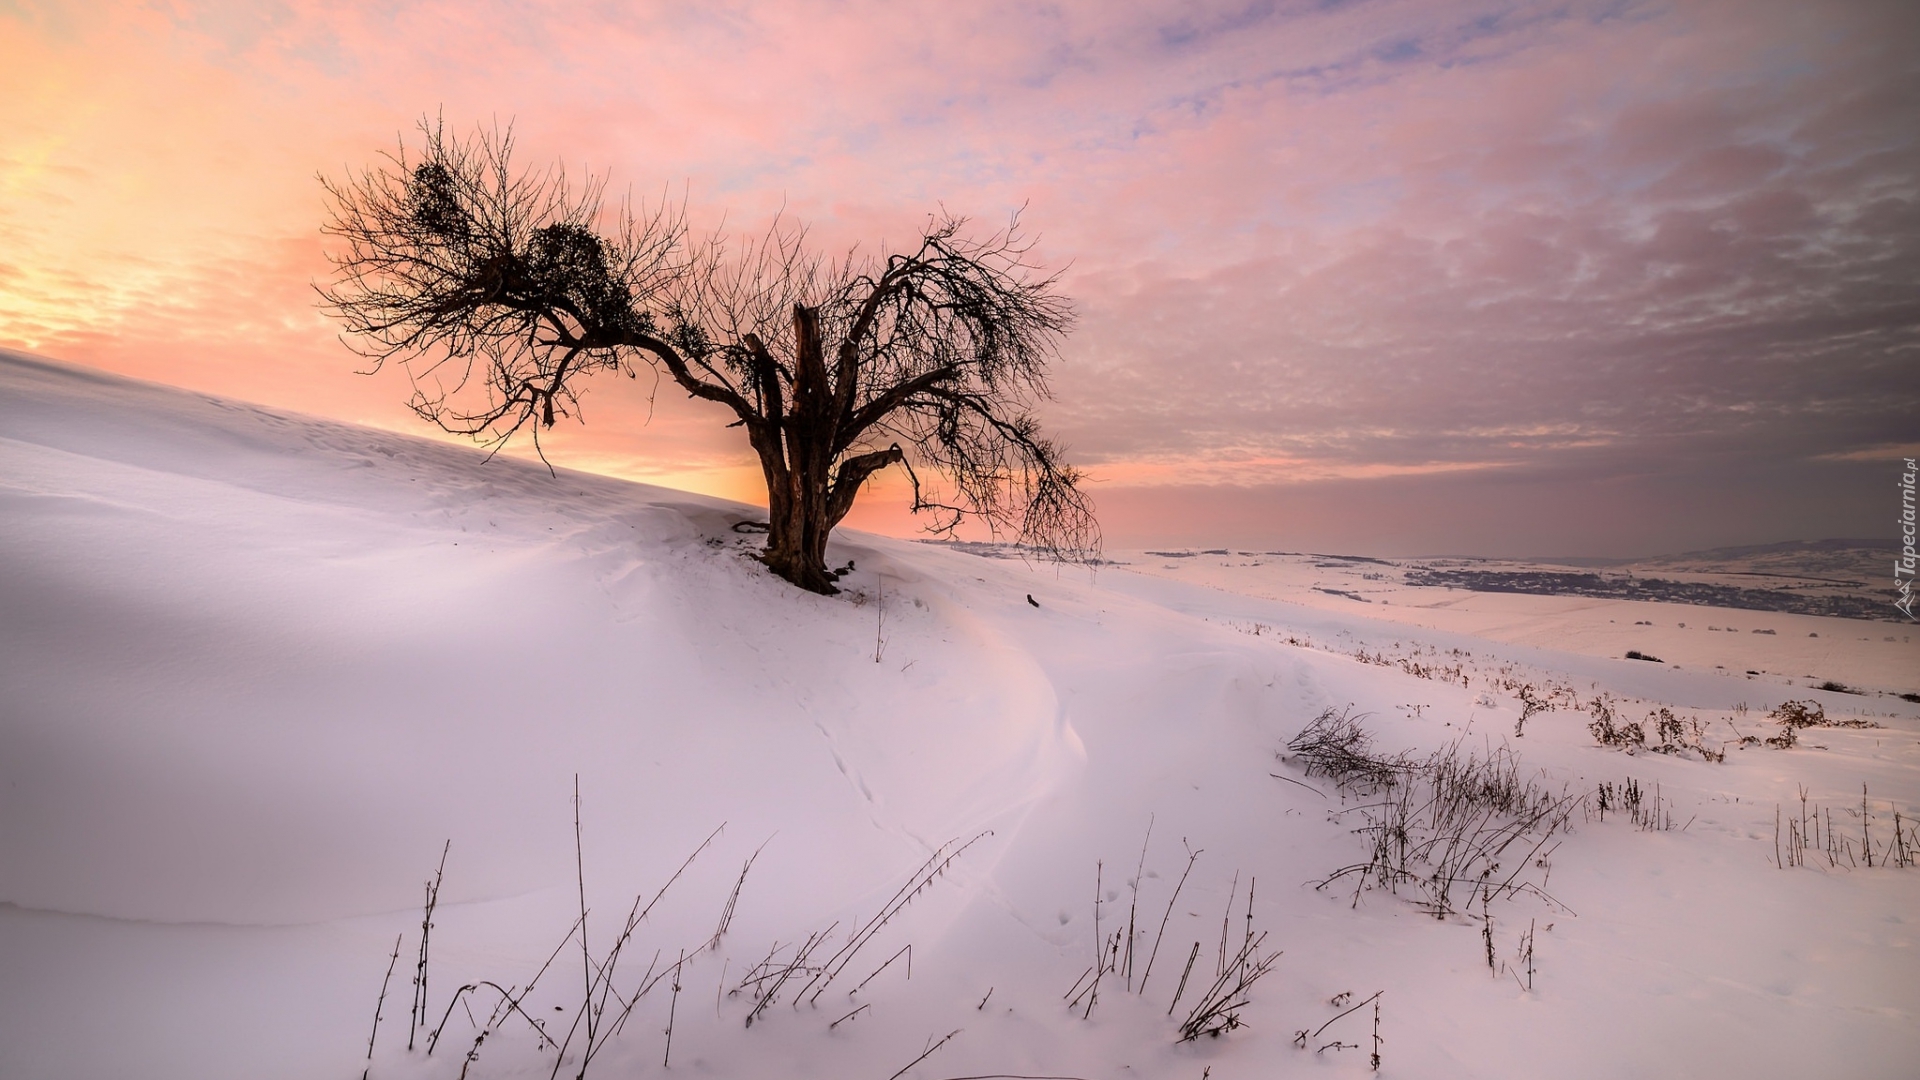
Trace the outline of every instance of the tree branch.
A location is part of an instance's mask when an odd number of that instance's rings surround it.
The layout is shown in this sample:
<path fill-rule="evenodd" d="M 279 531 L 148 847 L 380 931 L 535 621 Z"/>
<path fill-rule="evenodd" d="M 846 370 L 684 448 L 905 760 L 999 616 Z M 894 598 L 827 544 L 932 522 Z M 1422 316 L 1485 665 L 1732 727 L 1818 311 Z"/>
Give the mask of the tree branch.
<path fill-rule="evenodd" d="M 827 518 L 829 528 L 837 525 L 851 509 L 861 485 L 874 473 L 888 466 L 905 460 L 904 450 L 896 443 L 887 449 L 868 453 L 845 459 L 840 464 L 828 499 Z"/>

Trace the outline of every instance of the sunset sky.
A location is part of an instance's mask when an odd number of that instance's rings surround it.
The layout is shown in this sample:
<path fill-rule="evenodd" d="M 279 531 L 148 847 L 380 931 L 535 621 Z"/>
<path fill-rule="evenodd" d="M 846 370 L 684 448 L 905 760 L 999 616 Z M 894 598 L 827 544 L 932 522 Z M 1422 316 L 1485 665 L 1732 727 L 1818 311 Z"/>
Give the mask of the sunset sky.
<path fill-rule="evenodd" d="M 783 206 L 825 244 L 902 242 L 938 206 L 996 225 L 1018 208 L 1081 314 L 1056 366 L 1045 423 L 1088 471 L 1110 545 L 1224 545 L 1384 554 L 1631 555 L 1799 538 L 1895 536 L 1899 458 L 1920 453 L 1920 4 L 1821 0 L 1704 2 L 936 3 L 52 3 L 0 0 L 0 345 L 235 398 L 424 434 L 404 406 L 404 375 L 360 376 L 311 291 L 328 273 L 319 175 L 363 168 L 431 113 L 458 130 L 511 122 L 528 165 L 557 161 L 647 198 L 685 196 L 698 226 L 754 231 Z M 746 499 L 761 497 L 741 434 L 665 385 L 651 411 L 644 385 L 603 385 L 551 447 L 555 462 Z M 898 485 L 879 484 L 851 524 L 909 534 Z"/>

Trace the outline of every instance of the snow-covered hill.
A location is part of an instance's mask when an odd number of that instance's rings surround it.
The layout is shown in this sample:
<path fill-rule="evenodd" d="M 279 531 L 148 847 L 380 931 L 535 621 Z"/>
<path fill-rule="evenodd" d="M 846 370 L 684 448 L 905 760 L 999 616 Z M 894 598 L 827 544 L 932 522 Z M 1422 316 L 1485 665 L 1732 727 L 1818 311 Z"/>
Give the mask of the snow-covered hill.
<path fill-rule="evenodd" d="M 1372 1005 L 1337 1019 L 1378 990 L 1380 1076 L 1908 1076 L 1920 1051 L 1920 870 L 1863 863 L 1920 804 L 1920 723 L 1913 706 L 1423 628 L 1115 567 L 1060 569 L 858 534 L 842 535 L 831 558 L 856 564 L 838 598 L 800 593 L 750 561 L 752 508 L 225 401 L 7 354 L 0 370 L 0 1076 L 15 1077 L 345 1078 L 363 1070 L 382 977 L 399 942 L 372 1059 L 374 1077 L 547 1076 L 569 1028 L 570 1076 L 586 1041 L 577 1006 L 635 902 L 671 884 L 623 949 L 589 1076 L 860 1077 L 921 1079 L 997 1074 L 1214 1078 L 1366 1074 L 1376 1044 Z M 1568 800 L 1566 829 L 1503 857 L 1522 885 L 1436 919 L 1401 892 L 1315 884 L 1369 856 L 1358 828 L 1380 798 L 1278 757 L 1288 741 L 1329 708 L 1364 717 L 1378 753 L 1516 754 L 1521 778 Z M 1727 760 L 1602 748 L 1587 731 L 1595 698 L 1630 720 L 1667 705 Z M 1177 1044 L 1178 1027 L 1248 937 L 1278 956 L 1221 1036 Z M 406 1050 L 423 889 L 450 841 L 426 970 L 428 1027 L 451 1015 L 435 1054 Z M 1794 749 L 1741 745 L 1788 694 L 1873 726 L 1804 728 Z M 1799 821 L 1802 791 L 1846 844 L 1833 866 L 1824 832 L 1802 866 L 1776 868 L 1775 819 Z M 1672 829 L 1595 816 L 1596 786 L 1628 784 L 1672 817 Z M 1520 687 L 1562 695 L 1514 737 Z M 676 965 L 602 1041 L 647 975 Z M 482 979 L 521 994 L 512 1013 Z"/>

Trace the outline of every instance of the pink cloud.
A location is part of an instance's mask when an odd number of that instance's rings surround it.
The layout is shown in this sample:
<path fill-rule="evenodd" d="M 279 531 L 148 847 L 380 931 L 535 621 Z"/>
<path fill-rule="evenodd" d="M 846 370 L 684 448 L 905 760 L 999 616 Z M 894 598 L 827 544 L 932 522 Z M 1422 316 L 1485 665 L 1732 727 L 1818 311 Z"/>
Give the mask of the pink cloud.
<path fill-rule="evenodd" d="M 1780 469 L 1908 438 L 1919 391 L 1908 358 L 1920 337 L 1920 153 L 1912 136 L 1920 83 L 1904 48 L 1920 28 L 1908 5 L 1699 2 L 1533 7 L 1471 3 L 938 5 L 801 3 L 540 8 L 492 4 L 40 4 L 0 14 L 0 144 L 0 342 L 211 390 L 405 426 L 393 380 L 357 380 L 306 289 L 320 275 L 318 173 L 362 167 L 425 112 L 454 124 L 514 122 L 525 161 L 613 172 L 616 190 L 688 192 L 700 221 L 752 229 L 783 205 L 828 246 L 904 238 L 936 203 L 997 223 L 1020 205 L 1083 306 L 1082 328 L 1064 350 L 1051 422 L 1107 482 L 1166 493 L 1188 476 L 1210 485 L 1369 484 L 1368 477 L 1599 467 L 1643 485 L 1653 450 Z M 594 466 L 740 491 L 741 447 L 685 404 L 663 399 L 647 427 L 631 387 L 589 398 L 594 423 L 554 444 Z M 1689 501 L 1645 487 L 1644 543 L 1657 545 Z M 1780 538 L 1759 511 L 1743 510 L 1731 540 Z M 1488 515 L 1522 513 L 1489 481 Z"/>

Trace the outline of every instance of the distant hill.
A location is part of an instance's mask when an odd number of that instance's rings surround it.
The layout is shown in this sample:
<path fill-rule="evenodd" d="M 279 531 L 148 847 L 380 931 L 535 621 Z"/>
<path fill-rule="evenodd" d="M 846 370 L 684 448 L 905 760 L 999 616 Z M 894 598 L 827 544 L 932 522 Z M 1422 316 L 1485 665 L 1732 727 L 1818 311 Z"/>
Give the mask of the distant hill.
<path fill-rule="evenodd" d="M 1803 573 L 1830 570 L 1846 565 L 1871 566 L 1875 577 L 1883 576 L 1880 567 L 1899 547 L 1893 540 L 1836 538 L 1810 541 L 1800 540 L 1758 545 L 1731 546 L 1679 553 L 1634 558 L 1566 557 L 1546 557 L 1518 560 L 1538 564 L 1599 568 L 1656 567 L 1670 569 L 1698 569 L 1710 572 L 1735 572 L 1760 565 L 1770 569 Z"/>
<path fill-rule="evenodd" d="M 1898 548 L 1891 540 L 1827 539 L 1729 547 L 1629 560 L 1569 559 L 1488 563 L 1481 567 L 1426 566 L 1408 570 L 1407 583 L 1488 591 L 1650 600 L 1885 621 L 1905 621 L 1890 604 L 1891 562 Z M 1585 572 L 1567 573 L 1556 567 L 1575 567 Z"/>
<path fill-rule="evenodd" d="M 1899 547 L 1893 540 L 1855 539 L 1828 539 L 1720 548 L 1638 560 L 1624 565 L 1634 569 L 1662 570 L 1730 574 L 1748 574 L 1857 582 L 1874 588 L 1884 587 L 1891 578 L 1891 562 Z"/>

